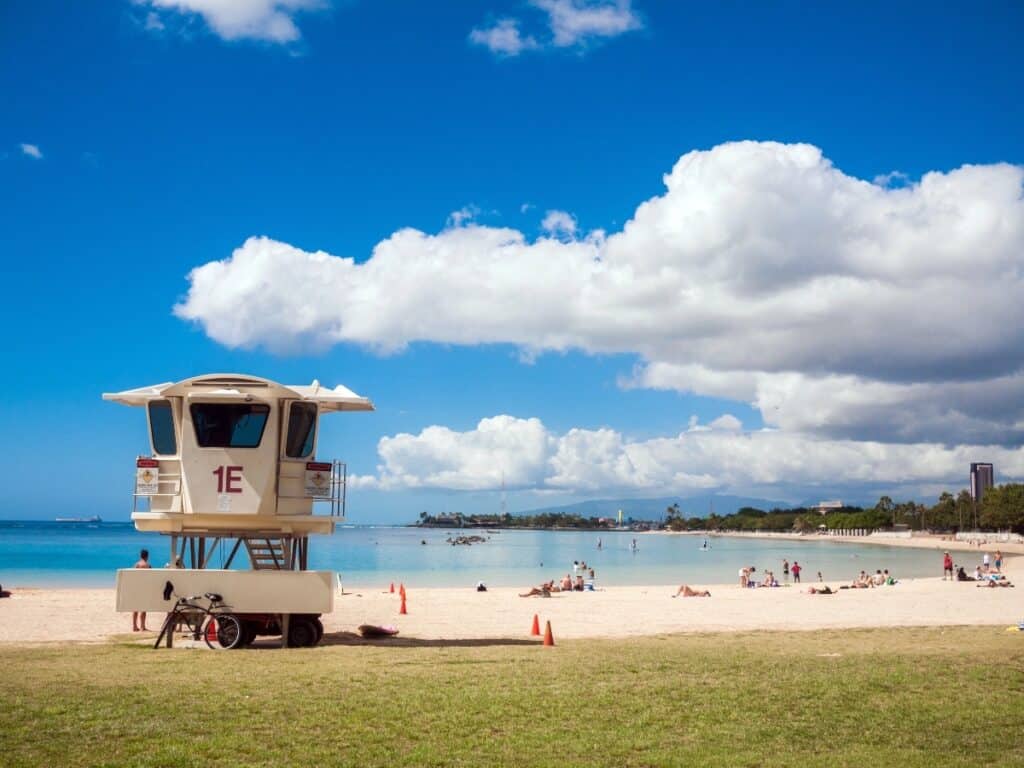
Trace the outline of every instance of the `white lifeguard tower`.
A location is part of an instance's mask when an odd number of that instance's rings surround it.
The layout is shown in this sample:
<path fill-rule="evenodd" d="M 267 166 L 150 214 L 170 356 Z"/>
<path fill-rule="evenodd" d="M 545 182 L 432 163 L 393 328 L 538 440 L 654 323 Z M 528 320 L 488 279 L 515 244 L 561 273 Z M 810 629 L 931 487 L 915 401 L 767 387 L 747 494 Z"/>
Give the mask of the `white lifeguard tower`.
<path fill-rule="evenodd" d="M 242 621 L 248 643 L 258 634 L 281 634 L 284 645 L 313 645 L 323 636 L 319 616 L 333 610 L 334 572 L 307 570 L 310 534 L 331 534 L 345 512 L 346 464 L 316 459 L 319 419 L 323 413 L 374 410 L 371 402 L 340 385 L 331 390 L 318 385 L 282 385 L 263 378 L 233 374 L 213 374 L 103 395 L 105 400 L 146 408 L 152 454 L 137 458 L 132 519 L 138 531 L 157 532 L 169 536 L 169 568 L 119 570 L 117 576 L 117 611 L 168 611 L 170 606 L 163 589 L 169 580 L 179 594 L 219 593 Z M 232 569 L 244 547 L 249 569 Z M 324 513 L 315 514 L 317 503 Z"/>

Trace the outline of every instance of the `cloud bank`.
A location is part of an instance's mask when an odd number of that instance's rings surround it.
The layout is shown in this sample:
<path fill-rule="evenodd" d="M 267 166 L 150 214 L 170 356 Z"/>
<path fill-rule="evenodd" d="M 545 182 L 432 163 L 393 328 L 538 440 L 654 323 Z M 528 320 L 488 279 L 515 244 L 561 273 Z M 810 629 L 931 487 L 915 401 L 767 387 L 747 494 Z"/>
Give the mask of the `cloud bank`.
<path fill-rule="evenodd" d="M 657 388 L 751 402 L 768 425 L 817 437 L 880 442 L 1020 445 L 1024 440 L 1024 232 L 1023 169 L 1007 164 L 978 165 L 931 173 L 895 189 L 844 175 L 813 145 L 741 142 L 685 154 L 664 178 L 665 192 L 641 204 L 618 233 L 580 232 L 566 226 L 572 217 L 553 217 L 547 234 L 531 241 L 519 230 L 466 223 L 431 234 L 404 228 L 378 244 L 362 263 L 260 237 L 249 239 L 228 258 L 198 267 L 189 274 L 190 289 L 174 312 L 228 347 L 288 348 L 352 343 L 393 354 L 414 340 L 464 345 L 510 343 L 530 354 L 567 350 L 635 354 L 639 361 L 622 386 Z"/>
<path fill-rule="evenodd" d="M 376 476 L 356 477 L 356 486 L 386 489 L 439 489 L 473 491 L 507 488 L 578 493 L 626 493 L 665 494 L 715 490 L 734 493 L 759 493 L 767 489 L 787 488 L 791 494 L 833 493 L 844 488 L 908 487 L 918 490 L 962 486 L 967 465 L 981 453 L 997 464 L 1001 477 L 1024 478 L 1024 452 L 995 446 L 946 448 L 938 444 L 886 444 L 869 441 L 825 440 L 773 430 L 741 432 L 739 420 L 728 414 L 705 426 L 694 423 L 685 432 L 669 437 L 632 442 L 614 429 L 573 429 L 563 434 L 552 434 L 540 420 L 502 415 L 484 419 L 472 430 L 460 432 L 434 425 L 417 434 L 400 434 L 380 439 L 378 450 L 381 461 Z"/>

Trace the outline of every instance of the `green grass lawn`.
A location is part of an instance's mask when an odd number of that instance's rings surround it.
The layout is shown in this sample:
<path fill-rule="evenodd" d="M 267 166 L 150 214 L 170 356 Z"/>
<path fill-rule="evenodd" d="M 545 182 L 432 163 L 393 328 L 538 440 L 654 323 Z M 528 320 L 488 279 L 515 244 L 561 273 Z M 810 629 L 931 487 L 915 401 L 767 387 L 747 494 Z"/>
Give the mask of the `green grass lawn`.
<path fill-rule="evenodd" d="M 502 765 L 589 766 L 710 765 L 719 766 L 893 766 L 1024 765 L 1024 633 L 1005 633 L 1000 627 L 680 636 L 561 643 L 555 648 L 492 641 L 387 645 L 344 643 L 306 650 L 259 649 L 230 652 L 150 648 L 134 645 L 0 648 L 0 764 L 7 766 L 137 765 L 142 766 Z"/>

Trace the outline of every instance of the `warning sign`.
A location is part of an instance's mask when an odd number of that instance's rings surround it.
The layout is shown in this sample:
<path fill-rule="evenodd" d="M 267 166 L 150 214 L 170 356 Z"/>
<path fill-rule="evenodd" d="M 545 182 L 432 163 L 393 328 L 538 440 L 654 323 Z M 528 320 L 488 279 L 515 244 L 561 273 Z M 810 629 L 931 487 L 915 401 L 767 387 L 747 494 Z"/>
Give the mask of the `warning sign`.
<path fill-rule="evenodd" d="M 307 497 L 320 498 L 329 498 L 331 494 L 332 464 L 328 462 L 306 462 L 304 485 L 304 492 Z"/>
<path fill-rule="evenodd" d="M 136 484 L 136 495 L 146 496 L 157 495 L 159 492 L 159 463 L 156 459 L 139 458 L 137 461 Z"/>

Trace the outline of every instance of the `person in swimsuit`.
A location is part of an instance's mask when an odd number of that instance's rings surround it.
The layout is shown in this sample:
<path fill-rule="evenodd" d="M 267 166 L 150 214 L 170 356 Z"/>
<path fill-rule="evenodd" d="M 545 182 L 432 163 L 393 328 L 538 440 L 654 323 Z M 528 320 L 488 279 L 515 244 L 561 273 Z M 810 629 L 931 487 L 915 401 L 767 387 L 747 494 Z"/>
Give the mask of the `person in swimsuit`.
<path fill-rule="evenodd" d="M 790 567 L 788 560 L 784 558 L 783 563 L 783 570 L 784 582 L 789 583 Z"/>
<path fill-rule="evenodd" d="M 554 586 L 553 580 L 542 584 L 538 587 L 533 587 L 526 593 L 520 593 L 519 597 L 528 597 L 535 596 L 550 597 Z"/>
<path fill-rule="evenodd" d="M 949 579 L 953 580 L 954 576 L 953 567 L 953 560 L 949 552 L 944 552 L 943 565 L 943 580 L 946 580 L 948 574 Z"/>
<path fill-rule="evenodd" d="M 132 612 L 132 632 L 145 631 L 149 631 L 146 625 L 147 612 Z M 148 569 L 152 567 L 149 561 L 149 554 L 147 549 L 140 550 L 140 557 L 133 567 L 140 569 Z"/>
<path fill-rule="evenodd" d="M 672 595 L 673 598 L 678 597 L 680 594 L 684 597 L 710 597 L 711 595 L 710 591 L 706 590 L 696 590 L 687 585 L 683 584 L 679 589 L 676 594 Z"/>

